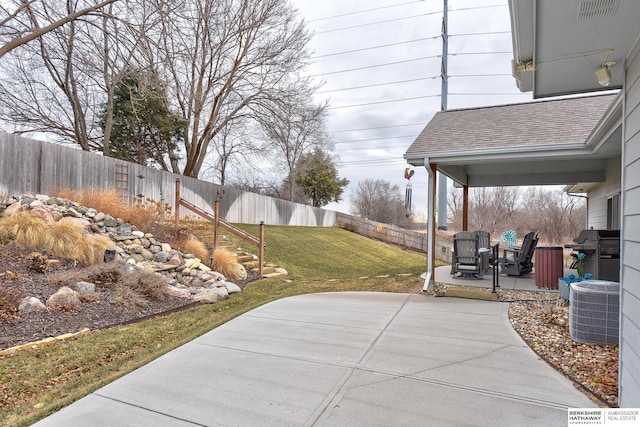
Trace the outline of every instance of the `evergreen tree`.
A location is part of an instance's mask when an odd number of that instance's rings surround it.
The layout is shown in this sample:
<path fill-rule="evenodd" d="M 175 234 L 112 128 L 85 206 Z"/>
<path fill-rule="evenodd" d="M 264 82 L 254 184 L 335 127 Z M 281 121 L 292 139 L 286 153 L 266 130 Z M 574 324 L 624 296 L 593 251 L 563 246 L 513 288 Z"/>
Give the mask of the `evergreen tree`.
<path fill-rule="evenodd" d="M 338 172 L 337 167 L 332 157 L 321 150 L 317 149 L 312 152 L 301 157 L 295 178 L 295 182 L 314 207 L 322 207 L 333 201 L 339 201 L 345 188 L 349 183 L 348 179 L 338 177 Z"/>
<path fill-rule="evenodd" d="M 166 95 L 159 85 L 152 84 L 136 76 L 129 76 L 115 87 L 113 123 L 109 144 L 109 156 L 149 166 L 156 165 L 165 170 L 171 170 L 168 161 L 168 153 L 175 150 L 176 142 L 182 137 L 184 130 L 184 121 L 175 114 L 171 113 L 167 105 Z M 104 116 L 101 123 L 104 130 Z"/>

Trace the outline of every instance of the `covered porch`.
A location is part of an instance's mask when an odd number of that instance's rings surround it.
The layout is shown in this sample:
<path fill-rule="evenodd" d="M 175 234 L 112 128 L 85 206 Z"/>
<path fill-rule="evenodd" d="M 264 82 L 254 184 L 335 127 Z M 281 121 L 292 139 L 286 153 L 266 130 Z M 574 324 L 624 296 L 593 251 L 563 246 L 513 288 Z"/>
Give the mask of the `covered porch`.
<path fill-rule="evenodd" d="M 425 276 L 424 291 L 436 281 L 450 283 L 456 279 L 435 268 L 435 231 L 437 172 L 442 173 L 463 188 L 463 213 L 462 230 L 468 230 L 468 189 L 474 187 L 561 185 L 572 192 L 589 194 L 591 190 L 611 181 L 619 187 L 621 181 L 611 171 L 619 170 L 621 147 L 621 101 L 615 92 L 601 95 L 469 109 L 451 110 L 437 113 L 405 153 L 405 158 L 410 165 L 426 167 L 428 178 L 428 222 L 427 233 L 431 250 L 427 258 L 427 272 Z M 529 277 L 500 276 L 500 287 L 507 286 L 537 289 L 533 272 Z M 482 281 L 464 280 L 466 286 L 477 286 Z M 590 220 L 588 226 L 601 227 Z M 491 284 L 491 272 L 485 281 Z"/>

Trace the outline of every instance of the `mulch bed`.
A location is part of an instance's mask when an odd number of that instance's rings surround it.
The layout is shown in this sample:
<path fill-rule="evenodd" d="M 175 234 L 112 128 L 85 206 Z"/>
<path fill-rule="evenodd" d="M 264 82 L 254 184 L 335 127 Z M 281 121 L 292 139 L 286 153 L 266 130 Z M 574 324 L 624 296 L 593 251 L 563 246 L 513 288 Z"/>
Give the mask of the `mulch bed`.
<path fill-rule="evenodd" d="M 99 294 L 99 301 L 82 303 L 77 310 L 66 312 L 51 310 L 39 313 L 18 314 L 16 307 L 21 298 L 35 296 L 43 302 L 60 288 L 48 282 L 47 278 L 50 274 L 78 268 L 71 262 L 61 261 L 50 265 L 45 273 L 33 270 L 29 256 L 32 252 L 19 249 L 10 244 L 0 247 L 0 350 L 68 333 L 78 332 L 86 328 L 99 329 L 129 323 L 192 306 L 193 302 L 189 299 L 167 296 L 160 298 L 146 299 L 142 305 L 126 306 L 116 302 L 116 293 L 112 286 L 99 286 L 95 289 Z M 247 280 L 234 282 L 242 288 L 250 281 L 257 279 L 257 275 L 251 271 Z"/>

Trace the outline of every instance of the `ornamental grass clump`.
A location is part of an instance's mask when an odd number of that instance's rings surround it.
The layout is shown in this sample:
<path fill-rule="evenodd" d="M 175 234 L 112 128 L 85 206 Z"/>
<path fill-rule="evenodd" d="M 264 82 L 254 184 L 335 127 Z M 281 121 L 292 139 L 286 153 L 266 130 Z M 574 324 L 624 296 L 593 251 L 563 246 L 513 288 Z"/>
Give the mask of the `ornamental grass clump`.
<path fill-rule="evenodd" d="M 102 235 L 84 234 L 79 243 L 79 254 L 78 263 L 85 265 L 94 265 L 102 263 L 104 260 L 104 255 L 106 250 L 111 250 L 115 249 L 115 243 L 109 238 Z"/>
<path fill-rule="evenodd" d="M 240 278 L 239 269 L 238 271 L 240 265 L 237 260 L 236 256 L 227 250 L 223 248 L 214 250 L 213 261 L 213 269 L 216 271 L 221 273 L 227 277 L 234 280 Z"/>
<path fill-rule="evenodd" d="M 49 225 L 44 248 L 51 255 L 70 259 L 78 262 L 85 257 L 80 247 L 80 243 L 84 237 L 83 229 L 75 223 L 64 221 L 59 221 Z"/>
<path fill-rule="evenodd" d="M 48 228 L 46 223 L 42 218 L 32 215 L 27 212 L 22 212 L 17 214 L 0 217 L 0 236 L 4 236 L 2 240 L 12 240 L 17 247 L 34 250 L 39 250 L 45 245 L 47 238 L 47 234 Z"/>
<path fill-rule="evenodd" d="M 178 246 L 177 246 L 183 253 L 192 254 L 202 261 L 203 263 L 207 264 L 209 257 L 209 252 L 204 243 L 194 238 L 185 241 L 185 242 Z"/>

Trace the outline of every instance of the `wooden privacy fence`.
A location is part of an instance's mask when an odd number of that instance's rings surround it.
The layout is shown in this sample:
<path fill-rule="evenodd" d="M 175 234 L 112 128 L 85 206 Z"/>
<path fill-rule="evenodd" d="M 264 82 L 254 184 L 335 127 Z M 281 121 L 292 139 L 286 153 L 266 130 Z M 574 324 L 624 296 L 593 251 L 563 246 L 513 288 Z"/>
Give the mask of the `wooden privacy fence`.
<path fill-rule="evenodd" d="M 260 237 L 257 238 L 225 221 L 220 219 L 219 206 L 219 193 L 214 202 L 214 215 L 209 214 L 208 212 L 181 198 L 181 183 L 180 179 L 176 179 L 175 186 L 175 228 L 178 229 L 178 222 L 180 217 L 179 206 L 186 208 L 214 224 L 214 252 L 218 245 L 219 227 L 222 227 L 244 240 L 257 246 L 259 250 L 259 263 L 258 272 L 259 276 L 263 276 L 264 258 L 264 249 L 265 245 L 264 236 L 264 223 L 262 220 L 259 225 L 259 230 Z"/>
<path fill-rule="evenodd" d="M 426 230 L 410 230 L 388 224 L 381 223 L 358 217 L 338 212 L 336 215 L 336 225 L 340 227 L 357 233 L 361 235 L 377 239 L 392 244 L 405 247 L 409 249 L 425 253 L 429 252 Z M 451 262 L 452 245 L 452 238 L 444 233 L 436 232 L 436 247 L 435 254 L 436 258 L 447 262 Z"/>
<path fill-rule="evenodd" d="M 219 191 L 225 192 L 220 200 L 220 217 L 231 223 L 286 225 L 332 227 L 335 223 L 335 212 L 302 204 L 296 203 L 168 172 L 60 145 L 0 132 L 0 196 L 17 195 L 24 193 L 45 194 L 49 195 L 58 190 L 80 190 L 91 189 L 97 191 L 117 189 L 124 204 L 131 204 L 137 199 L 157 201 L 171 205 L 174 201 L 173 196 L 176 178 L 182 181 L 182 198 L 201 209 L 209 212 L 213 211 L 212 201 L 216 199 Z M 181 206 L 171 206 L 180 210 L 183 216 L 189 215 L 189 210 Z"/>

